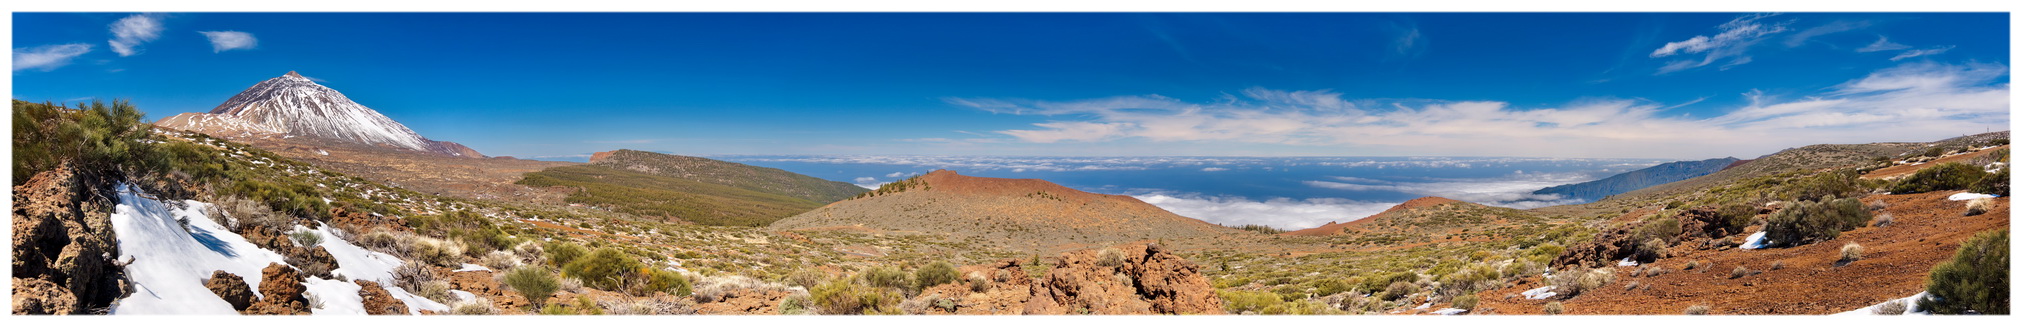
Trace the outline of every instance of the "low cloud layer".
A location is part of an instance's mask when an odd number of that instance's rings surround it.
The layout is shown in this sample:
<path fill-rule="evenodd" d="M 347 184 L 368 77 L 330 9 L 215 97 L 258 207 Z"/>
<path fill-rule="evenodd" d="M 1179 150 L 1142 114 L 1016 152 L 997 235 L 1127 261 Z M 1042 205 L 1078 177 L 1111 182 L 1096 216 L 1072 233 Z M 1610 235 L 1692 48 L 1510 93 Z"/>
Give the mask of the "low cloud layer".
<path fill-rule="evenodd" d="M 1532 194 L 1531 192 L 1547 187 L 1595 180 L 1602 176 L 1572 173 L 1525 173 L 1521 171 L 1514 174 L 1499 178 L 1469 179 L 1437 179 L 1421 182 L 1392 182 L 1353 177 L 1335 177 L 1331 180 L 1319 180 L 1302 182 L 1309 187 L 1356 191 L 1384 191 L 1429 196 L 1435 196 L 1487 205 L 1522 209 L 1576 203 L 1579 199 L 1570 199 L 1554 194 Z"/>
<path fill-rule="evenodd" d="M 1131 196 L 1179 215 L 1227 226 L 1256 224 L 1291 230 L 1317 227 L 1330 221 L 1346 222 L 1373 215 L 1394 206 L 1399 203 L 1370 202 L 1333 198 L 1298 199 L 1278 198 L 1259 200 L 1237 197 L 1204 196 L 1196 194 L 1181 194 L 1151 193 Z"/>
<path fill-rule="evenodd" d="M 1762 154 L 1802 144 L 1933 140 L 2007 125 L 2009 89 L 1996 81 L 2007 73 L 2006 65 L 1977 63 L 1954 65 L 1923 62 L 1883 69 L 1813 94 L 1778 96 L 1751 91 L 1748 104 L 1709 118 L 1667 113 L 1667 105 L 1641 100 L 1586 100 L 1555 107 L 1520 107 L 1503 101 L 1468 101 L 1349 99 L 1330 91 L 1288 91 L 1253 88 L 1214 102 L 1197 103 L 1156 95 L 1125 96 L 1069 101 L 975 98 L 948 99 L 951 104 L 997 113 L 1057 118 L 1025 128 L 995 132 L 1019 142 L 1036 143 L 1113 142 L 1117 141 L 1258 144 L 1321 147 L 1353 146 L 1371 153 L 1440 153 L 1449 155 L 1638 158 L 1691 158 Z"/>

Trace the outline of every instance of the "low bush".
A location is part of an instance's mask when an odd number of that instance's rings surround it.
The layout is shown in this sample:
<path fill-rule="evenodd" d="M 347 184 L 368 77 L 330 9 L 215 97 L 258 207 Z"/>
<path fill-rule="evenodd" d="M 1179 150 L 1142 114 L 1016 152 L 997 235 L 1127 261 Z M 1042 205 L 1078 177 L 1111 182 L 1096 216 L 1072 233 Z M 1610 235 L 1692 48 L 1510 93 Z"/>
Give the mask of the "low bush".
<path fill-rule="evenodd" d="M 662 292 L 678 296 L 687 296 L 692 294 L 692 285 L 690 280 L 685 276 L 672 271 L 655 269 L 645 269 L 643 277 L 632 281 L 636 285 L 628 293 L 637 296 L 644 296 L 658 292 Z"/>
<path fill-rule="evenodd" d="M 1551 283 L 1555 291 L 1568 298 L 1590 291 L 1597 290 L 1615 280 L 1612 269 L 1602 268 L 1600 269 L 1578 269 L 1562 272 L 1553 276 Z"/>
<path fill-rule="evenodd" d="M 1729 278 L 1731 279 L 1745 277 L 1753 274 L 1756 272 L 1749 269 L 1744 266 L 1737 266 L 1731 270 Z"/>
<path fill-rule="evenodd" d="M 1897 299 L 1885 302 L 1871 309 L 1871 313 L 1878 315 L 1901 315 L 1907 311 L 1907 305 L 1904 300 Z"/>
<path fill-rule="evenodd" d="M 785 282 L 790 285 L 805 287 L 810 289 L 827 281 L 830 277 L 827 273 L 814 269 L 801 269 L 791 273 L 786 277 Z"/>
<path fill-rule="evenodd" d="M 1689 307 L 1684 310 L 1684 314 L 1689 315 L 1707 315 L 1710 311 L 1710 307 L 1706 305 L 1700 304 L 1702 305 L 1694 305 Z"/>
<path fill-rule="evenodd" d="M 810 298 L 815 306 L 823 314 L 833 314 L 848 315 L 891 313 L 898 311 L 896 307 L 902 297 L 888 288 L 870 287 L 854 282 L 849 279 L 837 279 L 810 289 Z"/>
<path fill-rule="evenodd" d="M 923 290 L 933 286 L 955 282 L 957 277 L 957 272 L 952 264 L 945 261 L 936 261 L 921 268 L 914 273 L 914 279 L 916 283 L 914 290 Z"/>
<path fill-rule="evenodd" d="M 1998 195 L 2005 197 L 2010 195 L 2009 186 L 2009 169 L 2003 168 L 1993 173 L 1988 174 L 1971 184 L 1968 189 L 1972 192 L 1977 193 Z"/>
<path fill-rule="evenodd" d="M 1801 201 L 1792 202 L 1787 207 L 1772 214 L 1766 227 L 1767 239 L 1777 246 L 1787 247 L 1811 243 L 1835 238 L 1843 231 L 1847 231 L 1867 225 L 1872 218 L 1871 214 L 1864 209 L 1859 201 L 1851 198 L 1828 198 L 1821 202 Z"/>
<path fill-rule="evenodd" d="M 1637 245 L 1634 254 L 1638 262 L 1654 262 L 1666 256 L 1669 245 L 1662 239 L 1656 238 L 1650 238 Z"/>
<path fill-rule="evenodd" d="M 588 287 L 610 291 L 617 291 L 635 274 L 647 270 L 645 265 L 624 252 L 609 248 L 600 248 L 563 266 L 563 271 L 566 276 L 578 278 Z"/>
<path fill-rule="evenodd" d="M 1884 227 L 1888 226 L 1893 225 L 1894 221 L 1893 215 L 1888 213 L 1883 213 L 1876 216 L 1873 223 L 1873 226 L 1880 227 Z"/>
<path fill-rule="evenodd" d="M 1479 305 L 1479 298 L 1475 295 L 1470 294 L 1457 297 L 1452 301 L 1452 307 L 1472 311 Z"/>
<path fill-rule="evenodd" d="M 1940 164 L 1921 169 L 1911 175 L 1896 182 L 1889 187 L 1889 191 L 1896 194 L 1902 194 L 1921 193 L 1942 190 L 1955 190 L 1964 189 L 1987 176 L 1986 172 L 1976 167 L 1961 163 L 1954 162 Z"/>
<path fill-rule="evenodd" d="M 1553 301 L 1548 303 L 1543 306 L 1543 310 L 1545 314 L 1552 315 L 1556 315 L 1565 313 L 1565 307 L 1561 302 L 1557 301 Z"/>
<path fill-rule="evenodd" d="M 1986 213 L 1992 207 L 1994 200 L 1991 198 L 1978 198 L 1967 201 L 1965 216 L 1973 216 Z"/>
<path fill-rule="evenodd" d="M 547 244 L 544 248 L 550 265 L 559 266 L 565 265 L 576 260 L 588 252 L 587 248 L 581 245 L 569 242 L 559 241 Z"/>
<path fill-rule="evenodd" d="M 541 306 L 549 296 L 559 289 L 559 282 L 553 274 L 544 269 L 533 266 L 522 266 L 506 271 L 503 281 L 505 285 L 518 292 L 536 307 Z"/>
<path fill-rule="evenodd" d="M 1398 281 L 1387 286 L 1382 294 L 1381 298 L 1386 301 L 1394 301 L 1403 297 L 1417 292 L 1418 288 L 1416 284 L 1409 282 Z"/>
<path fill-rule="evenodd" d="M 1849 242 L 1841 247 L 1839 257 L 1841 262 L 1851 262 L 1863 259 L 1864 247 L 1857 243 Z"/>
<path fill-rule="evenodd" d="M 1753 224 L 1756 214 L 1760 212 L 1755 206 L 1744 204 L 1734 204 L 1721 207 L 1715 213 L 1723 223 L 1722 229 L 1728 234 L 1738 234 L 1742 232 L 1749 226 Z"/>
<path fill-rule="evenodd" d="M 1217 295 L 1223 300 L 1226 312 L 1239 314 L 1244 312 L 1264 313 L 1267 309 L 1281 305 L 1285 301 L 1275 293 L 1260 291 L 1226 290 L 1217 290 Z"/>
<path fill-rule="evenodd" d="M 452 308 L 451 313 L 457 315 L 496 315 L 498 311 L 490 300 L 485 298 L 478 298 L 468 301 L 460 301 L 452 304 Z"/>
<path fill-rule="evenodd" d="M 1110 267 L 1121 266 L 1125 259 L 1122 252 L 1113 248 L 1104 248 L 1098 252 L 1096 264 L 1101 266 Z"/>
<path fill-rule="evenodd" d="M 1936 266 L 1929 272 L 1926 287 L 1927 296 L 1919 300 L 1918 307 L 1936 314 L 1967 314 L 1972 313 L 2002 315 L 2009 314 L 2010 303 L 2009 296 L 2009 231 L 2005 229 L 1980 232 L 1964 242 L 1951 259 Z"/>
<path fill-rule="evenodd" d="M 408 261 L 392 271 L 393 284 L 413 294 L 441 303 L 453 302 L 449 291 L 451 286 L 424 263 L 413 261 Z"/>
<path fill-rule="evenodd" d="M 865 285 L 880 288 L 889 288 L 902 290 L 906 290 L 915 285 L 906 273 L 891 267 L 880 266 L 871 268 L 859 274 L 858 277 Z"/>

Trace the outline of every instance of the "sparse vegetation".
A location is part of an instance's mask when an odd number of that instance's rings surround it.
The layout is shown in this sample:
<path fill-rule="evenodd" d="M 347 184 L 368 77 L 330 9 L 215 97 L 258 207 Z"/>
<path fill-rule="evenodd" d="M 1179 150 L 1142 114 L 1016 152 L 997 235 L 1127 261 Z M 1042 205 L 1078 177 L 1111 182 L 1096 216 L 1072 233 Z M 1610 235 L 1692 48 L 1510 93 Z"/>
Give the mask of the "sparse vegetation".
<path fill-rule="evenodd" d="M 549 296 L 559 289 L 560 285 L 553 274 L 541 268 L 533 266 L 522 266 L 505 272 L 503 280 L 506 285 L 522 295 L 536 307 L 541 306 Z"/>
<path fill-rule="evenodd" d="M 1926 291 L 1930 295 L 1919 300 L 1918 307 L 1939 314 L 1989 314 L 2004 315 L 2009 313 L 2010 304 L 2009 295 L 2010 286 L 2009 279 L 2009 231 L 2005 229 L 1980 232 L 1964 242 L 1950 261 L 1943 262 L 1931 269 L 1926 285 Z"/>
<path fill-rule="evenodd" d="M 1872 218 L 1871 214 L 1864 210 L 1860 202 L 1850 198 L 1829 198 L 1820 202 L 1796 201 L 1772 215 L 1766 228 L 1767 238 L 1776 245 L 1785 247 L 1806 244 L 1835 238 L 1843 231 L 1847 231 L 1867 225 Z"/>
<path fill-rule="evenodd" d="M 1841 247 L 1839 253 L 1839 258 L 1840 262 L 1851 262 L 1861 260 L 1865 251 L 1864 247 L 1857 243 L 1849 242 Z"/>
<path fill-rule="evenodd" d="M 1991 198 L 1978 198 L 1967 201 L 1966 210 L 1964 213 L 1965 216 L 1973 216 L 1983 214 L 1987 212 L 1993 204 L 1994 200 Z"/>
<path fill-rule="evenodd" d="M 916 290 L 922 290 L 934 286 L 955 282 L 957 276 L 957 272 L 952 264 L 945 261 L 937 261 L 917 270 L 914 279 L 917 284 L 914 288 Z"/>
<path fill-rule="evenodd" d="M 1452 307 L 1472 311 L 1479 305 L 1479 298 L 1475 295 L 1470 294 L 1454 298 L 1452 302 Z"/>
<path fill-rule="evenodd" d="M 608 248 L 602 248 L 591 252 L 587 255 L 563 266 L 563 271 L 566 276 L 578 278 L 588 287 L 611 291 L 617 291 L 632 277 L 642 271 L 646 271 L 647 267 L 629 255 L 619 250 Z"/>
<path fill-rule="evenodd" d="M 1543 306 L 1543 310 L 1545 314 L 1550 315 L 1556 315 L 1565 313 L 1565 308 L 1562 302 L 1557 301 L 1553 301 L 1548 303 Z"/>
<path fill-rule="evenodd" d="M 1987 173 L 1975 167 L 1961 163 L 1944 163 L 1921 169 L 1909 176 L 1898 181 L 1889 187 L 1890 192 L 1900 194 L 1921 193 L 1942 190 L 1954 190 L 1965 189 L 1985 177 Z"/>
<path fill-rule="evenodd" d="M 1684 314 L 1689 315 L 1707 315 L 1710 311 L 1710 307 L 1706 305 L 1701 304 L 1695 305 L 1689 307 L 1684 310 Z"/>
<path fill-rule="evenodd" d="M 1907 305 L 1904 300 L 1897 299 L 1885 302 L 1873 308 L 1871 312 L 1878 315 L 1899 315 L 1904 314 L 1907 310 Z"/>
<path fill-rule="evenodd" d="M 1969 187 L 1969 191 L 1974 193 L 1991 194 L 2005 197 L 2010 195 L 2009 180 L 2009 169 L 2005 167 L 1986 175 L 1973 183 Z"/>
<path fill-rule="evenodd" d="M 1122 265 L 1125 256 L 1120 251 L 1113 248 L 1104 248 L 1098 252 L 1096 264 L 1108 267 L 1114 267 Z"/>

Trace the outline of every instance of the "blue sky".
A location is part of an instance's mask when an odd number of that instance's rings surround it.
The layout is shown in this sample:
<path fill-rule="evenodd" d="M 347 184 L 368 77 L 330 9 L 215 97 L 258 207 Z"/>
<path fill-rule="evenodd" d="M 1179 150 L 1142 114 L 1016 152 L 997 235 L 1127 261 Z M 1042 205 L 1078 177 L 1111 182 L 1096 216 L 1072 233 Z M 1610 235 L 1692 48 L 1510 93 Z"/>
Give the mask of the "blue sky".
<path fill-rule="evenodd" d="M 698 154 L 1154 155 L 1329 156 L 1417 155 L 1660 158 L 1750 157 L 1805 144 L 1932 140 L 2008 127 L 2008 14 L 1737 13 L 1503 14 L 1486 13 L 1074 14 L 819 14 L 807 13 L 695 14 L 105 13 L 14 13 L 14 99 L 71 102 L 94 97 L 130 99 L 154 118 L 209 109 L 254 83 L 295 69 L 433 139 L 461 142 L 489 155 L 560 159 L 619 148 Z"/>

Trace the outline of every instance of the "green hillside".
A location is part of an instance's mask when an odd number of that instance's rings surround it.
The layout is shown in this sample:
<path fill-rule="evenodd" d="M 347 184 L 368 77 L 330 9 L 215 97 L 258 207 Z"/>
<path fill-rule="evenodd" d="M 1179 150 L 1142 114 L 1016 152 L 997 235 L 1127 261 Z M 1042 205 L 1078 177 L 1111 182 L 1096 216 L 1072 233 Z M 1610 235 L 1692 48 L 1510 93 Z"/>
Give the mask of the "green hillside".
<path fill-rule="evenodd" d="M 595 165 L 628 170 L 642 173 L 732 187 L 759 192 L 783 195 L 825 204 L 849 198 L 867 190 L 852 184 L 834 181 L 798 174 L 775 168 L 761 167 L 704 158 L 631 150 L 617 150 L 611 152 L 601 153 L 590 162 Z"/>

